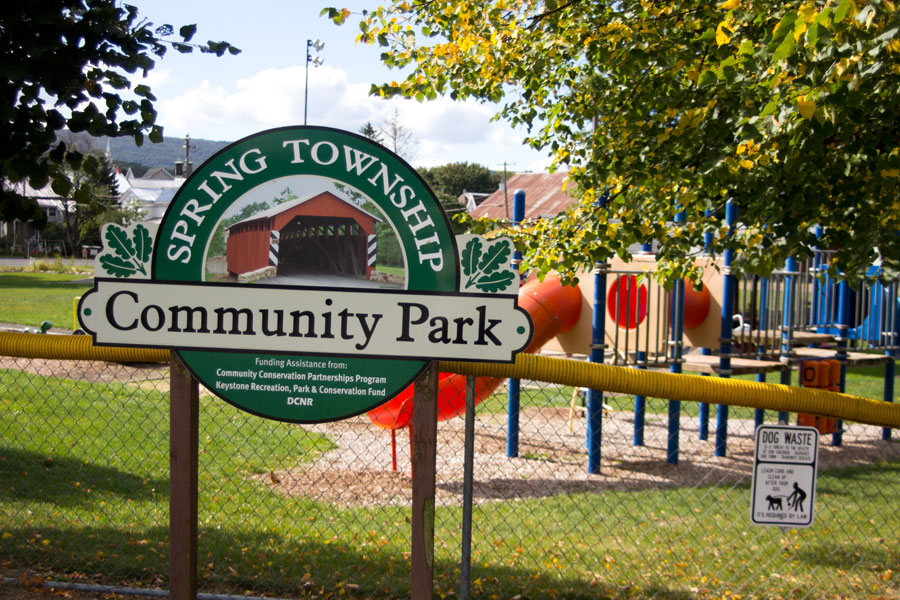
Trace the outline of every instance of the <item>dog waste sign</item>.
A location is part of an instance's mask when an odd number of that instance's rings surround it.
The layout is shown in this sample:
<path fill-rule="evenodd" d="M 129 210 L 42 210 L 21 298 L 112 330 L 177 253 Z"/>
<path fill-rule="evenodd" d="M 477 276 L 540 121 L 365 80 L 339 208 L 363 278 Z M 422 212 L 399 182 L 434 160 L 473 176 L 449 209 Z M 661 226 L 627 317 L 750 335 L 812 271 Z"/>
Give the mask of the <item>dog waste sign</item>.
<path fill-rule="evenodd" d="M 806 527 L 812 524 L 814 513 L 815 487 L 817 467 L 818 432 L 815 428 L 768 425 L 761 425 L 756 431 L 754 467 L 752 484 L 751 517 L 752 522 L 759 525 L 772 525 L 784 527 Z"/>
<path fill-rule="evenodd" d="M 234 143 L 201 165 L 177 192 L 159 226 L 142 223 L 127 227 L 109 224 L 103 228 L 104 251 L 96 258 L 94 288 L 82 297 L 79 307 L 79 322 L 97 345 L 171 348 L 204 386 L 230 403 L 255 414 L 284 421 L 307 423 L 338 420 L 372 409 L 405 389 L 432 360 L 512 361 L 531 341 L 532 322 L 518 303 L 518 275 L 511 267 L 513 248 L 510 239 L 485 240 L 477 236 L 454 236 L 439 202 L 420 176 L 395 154 L 365 138 L 339 130 L 317 127 L 289 127 L 260 133 Z M 386 242 L 395 265 L 394 272 L 380 271 L 379 247 Z"/>

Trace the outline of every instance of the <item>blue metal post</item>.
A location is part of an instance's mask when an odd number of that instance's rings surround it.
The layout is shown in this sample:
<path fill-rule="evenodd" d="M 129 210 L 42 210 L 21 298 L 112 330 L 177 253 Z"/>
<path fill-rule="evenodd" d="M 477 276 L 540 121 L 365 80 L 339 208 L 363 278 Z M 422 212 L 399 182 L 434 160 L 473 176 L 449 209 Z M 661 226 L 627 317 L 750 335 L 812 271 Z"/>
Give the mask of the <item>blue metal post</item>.
<path fill-rule="evenodd" d="M 520 380 L 509 378 L 508 383 L 508 418 L 507 457 L 518 457 L 519 449 L 519 425 L 520 403 Z M 525 192 L 520 189 L 514 192 L 513 219 L 513 225 L 517 225 L 524 220 L 525 204 Z M 513 256 L 514 267 L 517 271 L 522 258 L 521 253 L 517 251 Z"/>
<path fill-rule="evenodd" d="M 634 411 L 634 423 L 633 446 L 644 446 L 644 435 L 646 404 L 646 396 L 635 396 Z M 647 370 L 647 352 L 638 350 L 637 355 L 637 369 L 642 370 Z"/>
<path fill-rule="evenodd" d="M 646 405 L 646 396 L 636 395 L 634 402 L 634 411 L 633 446 L 644 446 L 644 436 Z M 637 370 L 647 370 L 647 351 L 637 350 Z M 641 248 L 641 253 L 645 255 L 652 255 L 652 242 L 648 243 L 644 243 Z"/>
<path fill-rule="evenodd" d="M 596 263 L 594 273 L 594 290 L 592 324 L 591 363 L 603 364 L 606 305 L 606 282 L 608 265 Z M 590 389 L 588 393 L 587 406 L 587 425 L 588 473 L 593 474 L 600 473 L 601 455 L 603 394 L 601 390 Z"/>
<path fill-rule="evenodd" d="M 721 328 L 719 377 L 730 378 L 732 372 L 731 365 L 731 346 L 736 285 L 736 279 L 730 270 L 734 259 L 734 251 L 729 238 L 729 242 L 724 253 L 723 278 L 723 297 L 721 313 Z M 717 416 L 715 446 L 715 455 L 722 457 L 727 455 L 727 443 L 728 405 L 718 404 L 717 409 Z M 725 220 L 729 230 L 728 236 L 730 239 L 737 220 L 737 205 L 730 199 L 726 204 Z"/>
<path fill-rule="evenodd" d="M 883 397 L 886 402 L 894 402 L 895 359 L 896 351 L 892 349 L 887 349 L 885 355 L 889 357 L 889 362 L 886 363 L 885 368 L 884 393 Z M 882 428 L 882 440 L 889 441 L 892 439 L 891 428 Z"/>
<path fill-rule="evenodd" d="M 822 251 L 817 248 L 814 253 L 814 259 L 813 263 L 814 267 L 813 280 L 813 288 L 811 301 L 810 320 L 809 326 L 816 328 L 824 322 L 820 314 L 823 301 L 820 297 L 822 290 L 822 281 L 818 278 L 823 267 L 824 259 Z M 815 234 L 817 239 L 822 236 L 824 230 L 819 226 L 815 226 Z"/>
<path fill-rule="evenodd" d="M 894 402 L 895 361 L 897 338 L 897 321 L 896 290 L 897 282 L 890 284 L 884 297 L 883 317 L 881 321 L 881 328 L 886 337 L 885 341 L 886 349 L 885 354 L 889 361 L 885 366 L 884 393 L 883 397 L 886 402 Z M 892 436 L 890 428 L 882 428 L 882 440 L 890 441 Z"/>
<path fill-rule="evenodd" d="M 798 273 L 798 264 L 795 258 L 791 257 L 786 260 L 783 299 L 782 341 L 780 361 L 788 367 L 781 372 L 780 384 L 791 385 L 791 379 L 790 358 L 793 353 L 792 349 L 793 329 L 794 325 L 793 318 L 793 311 L 795 299 L 794 289 L 796 277 Z M 779 422 L 787 423 L 790 417 L 789 413 L 780 410 L 778 414 Z"/>
<path fill-rule="evenodd" d="M 672 350 L 670 372 L 675 373 L 682 373 L 682 354 L 684 311 L 684 280 L 678 279 L 674 282 L 673 299 L 671 310 L 672 334 Z M 680 401 L 670 400 L 668 404 L 668 426 L 667 463 L 672 464 L 678 464 L 679 454 L 680 408 Z M 686 212 L 682 210 L 675 215 L 674 221 L 676 226 L 686 221 Z"/>
<path fill-rule="evenodd" d="M 703 440 L 707 440 L 709 436 L 709 427 L 710 407 L 709 403 L 703 402 L 699 402 L 699 412 L 698 416 L 699 420 L 699 428 L 698 439 Z M 712 350 L 706 346 L 701 349 L 701 355 L 708 356 L 712 354 Z M 709 373 L 703 373 L 702 376 L 709 376 Z"/>
<path fill-rule="evenodd" d="M 703 402 L 699 402 L 699 412 L 698 439 L 704 441 L 708 439 L 709 433 L 709 425 L 710 407 L 709 403 Z M 704 246 L 706 254 L 710 254 L 710 250 L 713 240 L 713 235 L 711 231 L 704 232 Z M 708 356 L 712 354 L 711 348 L 704 347 L 701 350 L 701 355 Z M 705 209 L 705 217 L 709 219 L 712 214 L 711 209 Z M 708 376 L 708 373 L 704 373 L 703 376 Z"/>
<path fill-rule="evenodd" d="M 768 325 L 768 315 L 766 310 L 768 299 L 768 278 L 760 278 L 760 289 L 759 302 L 760 314 L 759 327 L 760 331 L 767 331 Z M 765 411 L 762 409 L 755 409 L 754 416 L 755 427 L 758 427 L 764 423 L 765 419 Z M 765 346 L 760 345 L 757 350 L 758 354 L 757 360 L 763 360 L 766 350 Z M 762 373 L 757 373 L 756 378 L 756 382 L 766 382 L 766 373 Z"/>
<path fill-rule="evenodd" d="M 848 334 L 850 318 L 850 290 L 849 285 L 845 279 L 838 283 L 838 313 L 836 323 L 836 327 L 838 332 L 837 341 L 837 358 L 841 363 L 839 391 L 843 393 L 846 388 L 846 377 Z M 842 446 L 843 420 L 837 420 L 837 431 L 832 434 L 831 446 Z"/>

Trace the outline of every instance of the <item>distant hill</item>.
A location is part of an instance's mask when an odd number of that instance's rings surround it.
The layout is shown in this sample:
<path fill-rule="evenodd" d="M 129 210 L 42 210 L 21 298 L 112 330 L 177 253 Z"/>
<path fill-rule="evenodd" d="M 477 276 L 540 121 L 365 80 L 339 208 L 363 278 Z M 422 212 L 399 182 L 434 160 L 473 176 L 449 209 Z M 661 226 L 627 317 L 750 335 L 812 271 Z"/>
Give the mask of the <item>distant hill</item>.
<path fill-rule="evenodd" d="M 184 161 L 185 156 L 184 143 L 184 138 L 178 138 L 166 137 L 163 142 L 156 144 L 149 142 L 146 138 L 144 143 L 141 147 L 137 147 L 132 138 L 110 138 L 110 151 L 113 162 L 127 168 L 129 163 L 149 167 L 165 167 L 171 172 L 176 161 Z M 190 158 L 195 168 L 211 156 L 231 143 L 226 141 L 213 141 L 191 138 Z M 107 138 L 96 138 L 95 144 L 99 150 L 105 151 L 107 144 Z"/>

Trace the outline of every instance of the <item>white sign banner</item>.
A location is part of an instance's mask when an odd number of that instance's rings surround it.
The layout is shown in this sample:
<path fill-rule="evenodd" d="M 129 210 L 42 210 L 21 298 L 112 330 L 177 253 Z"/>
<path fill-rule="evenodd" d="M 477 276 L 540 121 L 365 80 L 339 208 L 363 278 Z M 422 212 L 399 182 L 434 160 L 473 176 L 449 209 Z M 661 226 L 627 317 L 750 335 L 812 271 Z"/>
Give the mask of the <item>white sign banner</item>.
<path fill-rule="evenodd" d="M 754 524 L 788 527 L 807 527 L 813 523 L 817 464 L 818 432 L 815 428 L 774 425 L 761 425 L 756 432 L 755 456 L 751 498 L 751 519 Z"/>
<path fill-rule="evenodd" d="M 515 353 L 524 350 L 530 342 L 532 329 L 527 313 L 518 307 L 516 296 L 455 293 L 434 293 L 385 290 L 360 290 L 283 286 L 164 282 L 149 280 L 95 279 L 94 289 L 83 296 L 79 306 L 80 322 L 98 345 L 134 346 L 185 349 L 208 349 L 395 358 L 513 362 Z"/>

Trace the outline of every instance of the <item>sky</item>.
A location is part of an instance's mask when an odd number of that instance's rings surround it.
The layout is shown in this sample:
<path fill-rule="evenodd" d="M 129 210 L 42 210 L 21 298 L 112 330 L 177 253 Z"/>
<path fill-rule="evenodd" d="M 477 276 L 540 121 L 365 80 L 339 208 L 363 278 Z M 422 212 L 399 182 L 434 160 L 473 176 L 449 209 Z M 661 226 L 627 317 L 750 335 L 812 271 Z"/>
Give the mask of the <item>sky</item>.
<path fill-rule="evenodd" d="M 544 171 L 550 162 L 548 156 L 522 145 L 526 132 L 490 118 L 500 109 L 500 105 L 455 102 L 446 97 L 421 103 L 411 100 L 386 100 L 368 95 L 371 84 L 400 80 L 403 74 L 382 65 L 379 47 L 354 43 L 358 30 L 355 19 L 340 27 L 318 14 L 324 6 L 346 7 L 357 12 L 374 4 L 358 0 L 256 0 L 241 3 L 206 0 L 123 0 L 138 7 L 140 14 L 156 26 L 167 23 L 176 27 L 194 22 L 199 26 L 193 42 L 226 40 L 242 50 L 241 55 L 220 57 L 196 52 L 184 56 L 171 49 L 141 83 L 149 84 L 157 99 L 158 121 L 167 137 L 190 137 L 230 142 L 270 128 L 303 123 L 306 53 L 306 40 L 321 40 L 325 47 L 317 54 L 325 61 L 321 67 L 309 66 L 307 123 L 357 132 L 367 121 L 379 128 L 396 110 L 401 124 L 412 132 L 416 142 L 414 157 L 406 157 L 414 167 L 429 167 L 454 162 L 476 163 L 501 172 L 505 163 L 509 172 Z"/>

